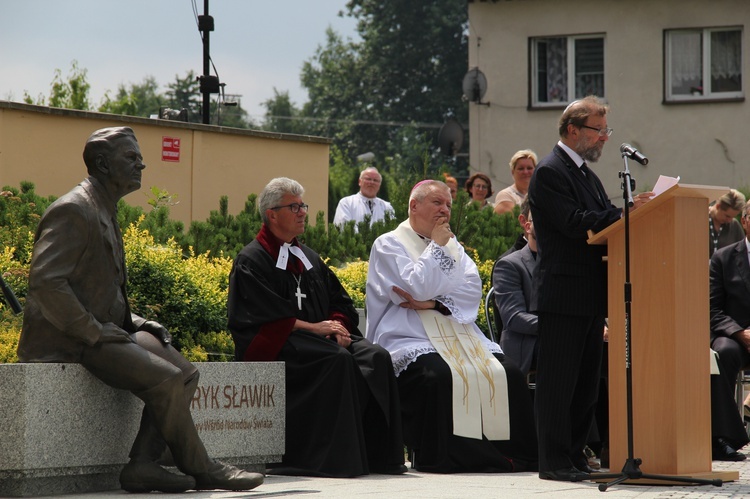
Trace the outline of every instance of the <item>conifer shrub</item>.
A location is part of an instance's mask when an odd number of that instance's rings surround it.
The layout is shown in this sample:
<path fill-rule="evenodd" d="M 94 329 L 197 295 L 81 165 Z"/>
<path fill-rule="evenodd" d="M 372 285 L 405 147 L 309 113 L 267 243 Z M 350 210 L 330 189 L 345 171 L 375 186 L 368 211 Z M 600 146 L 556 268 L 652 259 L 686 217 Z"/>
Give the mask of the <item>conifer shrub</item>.
<path fill-rule="evenodd" d="M 173 335 L 175 345 L 189 359 L 195 361 L 233 360 L 233 343 L 226 325 L 226 306 L 228 279 L 233 259 L 242 248 L 254 239 L 262 224 L 257 208 L 257 195 L 250 194 L 243 209 L 237 216 L 228 213 L 228 199 L 224 195 L 219 201 L 219 209 L 212 212 L 206 221 L 192 223 L 186 234 L 183 223 L 169 219 L 169 207 L 158 203 L 148 212 L 120 201 L 118 205 L 118 221 L 123 230 L 128 272 L 128 286 L 131 309 L 137 314 L 165 325 Z M 406 217 L 405 207 L 398 206 L 397 215 L 370 225 L 368 219 L 355 228 L 352 222 L 340 227 L 327 223 L 322 210 L 316 214 L 316 225 L 310 225 L 300 239 L 318 252 L 334 270 L 354 301 L 356 307 L 363 308 L 369 253 L 375 238 L 393 229 Z M 23 305 L 28 288 L 28 274 L 35 232 L 42 214 L 55 198 L 38 196 L 31 182 L 22 182 L 20 189 L 5 186 L 0 196 L 0 272 Z M 515 214 L 498 217 L 489 210 L 479 210 L 467 204 L 466 193 L 460 192 L 453 210 L 451 224 L 458 238 L 478 264 L 486 293 L 489 288 L 493 260 L 512 244 L 520 231 Z M 0 362 L 14 362 L 23 316 L 14 316 L 5 303 L 0 302 Z M 400 183 L 395 175 L 384 174 L 392 196 L 406 203 L 411 187 L 415 182 L 414 173 L 407 173 Z M 481 330 L 487 331 L 482 302 L 478 319 Z"/>

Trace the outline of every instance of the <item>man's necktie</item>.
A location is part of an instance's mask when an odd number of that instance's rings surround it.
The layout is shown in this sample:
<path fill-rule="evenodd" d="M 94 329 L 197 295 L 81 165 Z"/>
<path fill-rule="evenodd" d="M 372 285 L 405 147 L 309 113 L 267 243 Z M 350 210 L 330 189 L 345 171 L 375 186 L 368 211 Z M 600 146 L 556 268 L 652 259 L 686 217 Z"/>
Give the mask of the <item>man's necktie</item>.
<path fill-rule="evenodd" d="M 367 205 L 371 213 L 373 212 L 374 202 L 373 200 L 369 199 L 367 201 Z"/>
<path fill-rule="evenodd" d="M 602 202 L 602 197 L 597 185 L 594 179 L 594 176 L 588 167 L 585 161 L 584 161 L 580 168 L 581 173 L 583 174 L 592 188 L 596 194 L 598 199 Z"/>

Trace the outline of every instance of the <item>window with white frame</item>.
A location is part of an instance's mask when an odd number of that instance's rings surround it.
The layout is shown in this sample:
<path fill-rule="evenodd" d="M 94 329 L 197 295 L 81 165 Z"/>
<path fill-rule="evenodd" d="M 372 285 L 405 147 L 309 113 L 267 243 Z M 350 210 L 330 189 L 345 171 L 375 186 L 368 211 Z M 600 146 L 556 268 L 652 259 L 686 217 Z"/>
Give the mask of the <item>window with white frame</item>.
<path fill-rule="evenodd" d="M 604 97 L 604 37 L 600 35 L 588 35 L 584 36 L 531 38 L 532 95 L 531 102 L 533 107 L 557 106 L 589 95 Z"/>
<path fill-rule="evenodd" d="M 744 96 L 742 88 L 742 28 L 729 27 L 727 28 L 679 29 L 665 31 L 665 95 L 667 101 L 690 101 L 712 99 L 740 98 Z"/>

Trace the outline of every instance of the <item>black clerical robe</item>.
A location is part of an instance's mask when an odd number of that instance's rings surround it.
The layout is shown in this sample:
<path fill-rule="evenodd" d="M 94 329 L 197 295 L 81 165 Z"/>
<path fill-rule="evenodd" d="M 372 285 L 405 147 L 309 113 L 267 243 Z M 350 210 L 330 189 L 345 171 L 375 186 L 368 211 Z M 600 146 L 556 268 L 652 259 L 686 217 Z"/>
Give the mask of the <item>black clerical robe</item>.
<path fill-rule="evenodd" d="M 284 360 L 286 367 L 286 449 L 282 462 L 270 465 L 279 473 L 322 476 L 347 477 L 394 469 L 404 462 L 399 399 L 390 356 L 386 350 L 362 338 L 357 328 L 358 316 L 350 298 L 334 274 L 312 249 L 299 245 L 313 266 L 305 271 L 298 258 L 290 254 L 288 269 L 278 269 L 276 264 L 280 243 L 264 226 L 257 239 L 245 247 L 236 258 L 230 276 L 228 306 L 229 328 L 234 339 L 236 359 L 250 361 Z M 345 349 L 332 340 L 304 330 L 291 331 L 296 319 L 313 323 L 333 319 L 341 321 L 351 333 L 352 345 Z"/>

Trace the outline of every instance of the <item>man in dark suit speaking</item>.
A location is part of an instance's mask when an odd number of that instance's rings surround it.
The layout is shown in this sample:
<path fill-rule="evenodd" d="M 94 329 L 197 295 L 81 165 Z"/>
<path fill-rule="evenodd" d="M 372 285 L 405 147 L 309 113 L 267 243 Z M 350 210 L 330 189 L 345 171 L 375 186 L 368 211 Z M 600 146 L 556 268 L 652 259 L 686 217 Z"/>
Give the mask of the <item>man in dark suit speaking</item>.
<path fill-rule="evenodd" d="M 590 96 L 569 104 L 559 120 L 560 140 L 551 153 L 540 161 L 531 180 L 529 196 L 539 250 L 539 260 L 534 282 L 538 298 L 538 345 L 536 403 L 537 426 L 539 441 L 539 477 L 545 479 L 571 481 L 586 480 L 589 476 L 583 451 L 595 416 L 602 349 L 602 334 L 606 312 L 606 267 L 602 260 L 606 247 L 587 244 L 588 231 L 600 231 L 621 218 L 622 210 L 612 205 L 599 179 L 586 165 L 597 161 L 612 131 L 607 125 L 608 106 L 599 98 Z M 642 193 L 634 198 L 634 209 L 647 202 L 654 193 Z"/>
<path fill-rule="evenodd" d="M 171 337 L 165 326 L 131 313 L 127 297 L 123 242 L 116 216 L 117 201 L 124 196 L 139 189 L 145 164 L 133 130 L 127 127 L 97 129 L 87 140 L 83 154 L 89 176 L 73 189 L 50 205 L 38 225 L 32 257 L 23 326 L 18 348 L 20 362 L 42 362 L 79 363 L 107 385 L 132 392 L 145 403 L 139 431 L 130 452 L 130 462 L 121 470 L 120 481 L 123 489 L 130 492 L 181 492 L 191 489 L 205 490 L 216 489 L 239 490 L 251 489 L 263 483 L 263 475 L 245 471 L 209 458 L 192 420 L 189 404 L 198 384 L 199 371 L 171 345 Z M 167 446 L 183 475 L 171 473 L 156 463 Z"/>
<path fill-rule="evenodd" d="M 740 370 L 750 364 L 750 262 L 749 258 L 750 242 L 747 237 L 739 241 L 723 248 L 714 253 L 710 261 L 710 328 L 711 348 L 718 353 L 719 376 L 712 376 L 711 393 L 712 415 L 712 456 L 714 460 L 733 461 L 745 460 L 747 456 L 736 451 L 748 443 L 748 437 L 733 398 L 737 376 Z M 750 203 L 746 203 L 742 210 L 741 222 L 746 235 L 750 235 Z"/>

